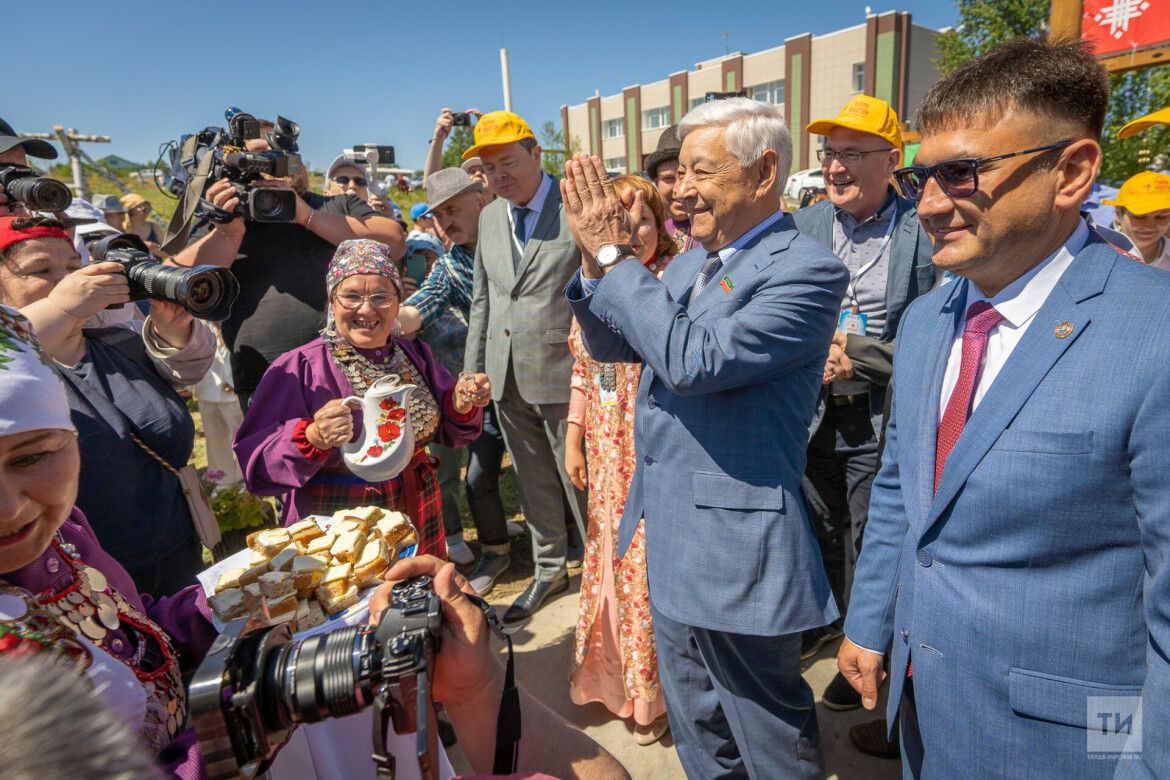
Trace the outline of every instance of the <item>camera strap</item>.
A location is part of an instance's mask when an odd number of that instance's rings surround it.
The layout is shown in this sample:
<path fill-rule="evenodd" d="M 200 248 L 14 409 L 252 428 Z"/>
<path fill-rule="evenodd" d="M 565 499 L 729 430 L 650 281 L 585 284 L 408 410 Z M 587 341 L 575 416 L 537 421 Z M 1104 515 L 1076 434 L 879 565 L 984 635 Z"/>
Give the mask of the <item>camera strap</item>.
<path fill-rule="evenodd" d="M 204 193 L 215 155 L 208 151 L 199 162 L 195 175 L 186 187 L 168 224 L 164 243 L 160 250 L 169 255 L 174 255 L 186 247 L 188 240 L 192 219 Z M 198 142 L 198 135 L 192 135 L 185 141 L 181 151 L 184 159 L 194 158 Z M 217 134 L 211 146 L 215 146 L 218 142 L 221 134 Z"/>
<path fill-rule="evenodd" d="M 519 691 L 515 679 L 513 644 L 510 631 L 504 627 L 497 614 L 495 608 L 480 596 L 466 593 L 464 595 L 483 612 L 488 626 L 496 636 L 506 642 L 508 653 L 503 691 L 497 721 L 495 752 L 492 773 L 499 775 L 508 775 L 518 771 L 519 745 L 521 734 L 521 713 Z"/>

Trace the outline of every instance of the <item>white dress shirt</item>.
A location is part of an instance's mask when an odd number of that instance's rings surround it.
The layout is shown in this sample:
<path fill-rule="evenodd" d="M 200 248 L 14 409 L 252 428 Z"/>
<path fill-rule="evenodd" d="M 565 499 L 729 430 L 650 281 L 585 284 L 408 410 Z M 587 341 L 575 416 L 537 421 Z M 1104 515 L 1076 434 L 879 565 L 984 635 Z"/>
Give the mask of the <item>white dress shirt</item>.
<path fill-rule="evenodd" d="M 546 173 L 542 173 L 541 182 L 535 194 L 526 204 L 518 204 L 509 202 L 508 214 L 509 224 L 513 237 L 513 242 L 517 244 L 518 250 L 523 254 L 524 247 L 517 242 L 515 235 L 515 226 L 516 222 L 515 213 L 517 209 L 523 207 L 528 209 L 530 213 L 526 215 L 524 224 L 525 242 L 531 239 L 550 190 L 555 180 Z"/>
<path fill-rule="evenodd" d="M 1081 219 L 1067 241 L 1050 256 L 992 297 L 988 297 L 973 283 L 969 282 L 964 312 L 977 301 L 985 300 L 1005 318 L 990 331 L 981 371 L 978 375 L 972 397 L 972 413 L 984 397 L 1024 334 L 1027 328 L 1077 254 L 1085 245 L 1089 237 L 1089 228 Z M 956 332 L 949 356 L 942 386 L 938 416 L 940 423 L 960 374 L 964 323 L 960 322 Z"/>

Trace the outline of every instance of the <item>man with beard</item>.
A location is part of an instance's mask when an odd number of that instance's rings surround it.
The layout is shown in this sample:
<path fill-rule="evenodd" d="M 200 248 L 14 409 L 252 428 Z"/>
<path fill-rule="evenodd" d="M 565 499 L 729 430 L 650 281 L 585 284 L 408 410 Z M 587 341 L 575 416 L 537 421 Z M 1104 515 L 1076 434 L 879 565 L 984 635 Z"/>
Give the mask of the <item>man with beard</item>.
<path fill-rule="evenodd" d="M 327 302 L 322 281 L 337 244 L 347 239 L 368 238 L 386 243 L 397 260 L 404 255 L 405 243 L 401 227 L 392 219 L 380 214 L 355 195 L 347 193 L 328 197 L 309 192 L 307 173 L 303 170 L 294 176 L 257 183 L 261 186 L 294 189 L 299 196 L 293 223 L 252 222 L 239 217 L 218 225 L 204 216 L 198 219 L 190 232 L 194 240 L 173 258 L 177 264 L 188 266 L 207 264 L 231 268 L 240 283 L 240 293 L 229 316 L 220 327 L 230 352 L 239 403 L 246 411 L 258 382 L 273 359 L 315 338 L 324 325 Z M 208 187 L 203 198 L 224 212 L 231 213 L 240 201 L 232 183 L 221 179 Z M 250 152 L 270 149 L 267 139 L 248 139 L 246 147 Z"/>

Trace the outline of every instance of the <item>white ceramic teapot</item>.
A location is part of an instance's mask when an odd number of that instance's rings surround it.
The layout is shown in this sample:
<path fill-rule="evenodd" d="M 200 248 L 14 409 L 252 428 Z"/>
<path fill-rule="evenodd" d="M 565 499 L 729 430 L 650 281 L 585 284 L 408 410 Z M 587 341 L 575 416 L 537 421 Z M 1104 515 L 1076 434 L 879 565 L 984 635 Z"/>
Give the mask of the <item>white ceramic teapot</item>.
<path fill-rule="evenodd" d="M 359 439 L 343 446 L 343 461 L 351 472 L 368 482 L 382 482 L 398 476 L 407 466 L 412 459 L 415 447 L 415 438 L 407 407 L 407 400 L 416 385 L 400 384 L 400 377 L 392 374 L 378 380 L 370 386 L 363 398 L 348 396 L 342 401 L 349 406 L 361 409 L 363 414 L 363 428 Z"/>

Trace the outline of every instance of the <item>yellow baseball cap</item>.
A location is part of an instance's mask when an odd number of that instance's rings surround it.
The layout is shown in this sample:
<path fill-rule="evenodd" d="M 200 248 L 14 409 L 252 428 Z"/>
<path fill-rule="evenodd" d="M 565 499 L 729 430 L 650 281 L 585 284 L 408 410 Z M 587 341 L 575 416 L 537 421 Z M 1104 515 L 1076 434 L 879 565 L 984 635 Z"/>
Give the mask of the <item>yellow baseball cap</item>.
<path fill-rule="evenodd" d="M 816 119 L 807 126 L 807 131 L 813 134 L 827 136 L 834 128 L 839 127 L 874 135 L 885 140 L 895 147 L 901 149 L 903 145 L 901 130 L 896 112 L 885 100 L 866 95 L 857 95 L 851 99 L 834 119 Z"/>
<path fill-rule="evenodd" d="M 1170 210 L 1170 175 L 1144 171 L 1131 177 L 1122 184 L 1117 199 L 1102 199 L 1102 203 L 1123 208 L 1135 215 L 1140 216 L 1159 211 Z"/>
<path fill-rule="evenodd" d="M 1118 138 L 1125 138 L 1143 131 L 1157 124 L 1165 124 L 1170 125 L 1170 106 L 1138 118 L 1127 123 L 1118 132 Z"/>
<path fill-rule="evenodd" d="M 511 143 L 526 139 L 535 139 L 533 132 L 520 116 L 508 111 L 494 111 L 483 115 L 474 126 L 474 144 L 461 155 L 464 161 L 479 155 L 483 148 Z"/>

